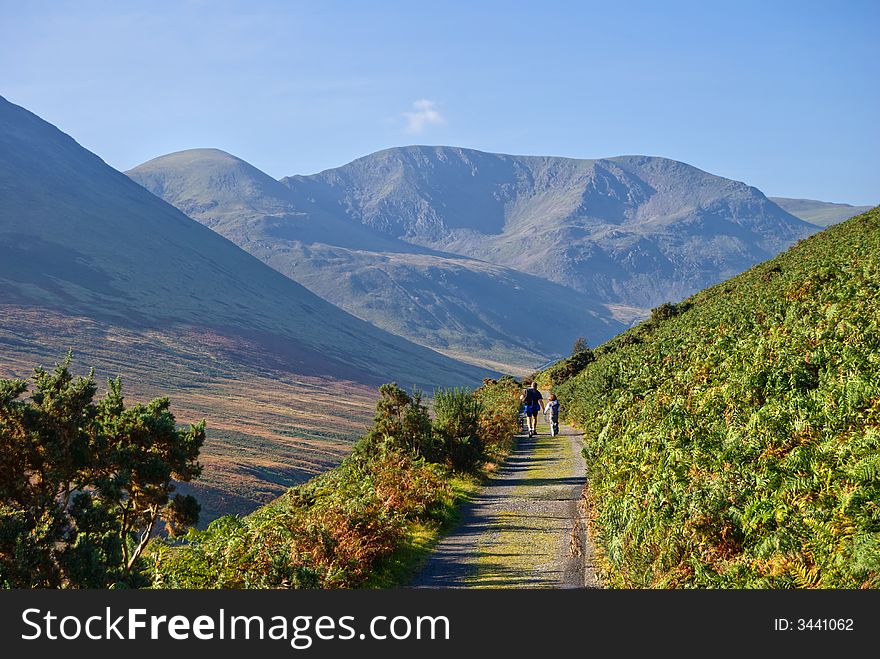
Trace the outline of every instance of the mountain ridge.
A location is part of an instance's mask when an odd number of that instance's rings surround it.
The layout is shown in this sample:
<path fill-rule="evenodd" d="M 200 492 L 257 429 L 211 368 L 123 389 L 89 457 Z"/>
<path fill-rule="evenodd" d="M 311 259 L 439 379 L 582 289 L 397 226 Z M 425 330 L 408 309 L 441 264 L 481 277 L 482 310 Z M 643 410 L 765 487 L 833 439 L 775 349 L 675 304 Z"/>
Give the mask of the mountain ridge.
<path fill-rule="evenodd" d="M 767 197 L 772 201 L 787 211 L 805 221 L 824 228 L 833 225 L 870 210 L 874 206 L 854 206 L 850 204 L 827 202 L 810 199 L 802 199 L 779 197 Z"/>
<path fill-rule="evenodd" d="M 713 273 L 716 280 L 771 256 L 816 229 L 777 207 L 754 187 L 710 174 L 685 163 L 659 157 L 627 156 L 590 160 L 497 154 L 455 147 L 413 147 L 387 149 L 315 175 L 282 178 L 282 184 L 325 201 L 323 208 L 335 207 L 351 218 L 409 242 L 485 260 L 535 274 L 608 302 L 648 307 L 702 288 Z M 458 206 L 432 201 L 451 185 L 465 186 L 461 213 Z M 487 181 L 482 190 L 473 189 L 478 176 Z M 435 171 L 452 171 L 437 183 Z M 649 278 L 660 272 L 661 283 L 653 285 Z M 699 231 L 709 233 L 709 239 L 697 241 Z M 701 247 L 705 258 L 692 257 Z"/>
<path fill-rule="evenodd" d="M 258 172 L 232 155 L 203 150 L 161 156 L 126 172 L 131 177 L 273 267 L 337 305 L 388 330 L 435 349 L 474 360 L 489 353 L 498 361 L 531 366 L 566 352 L 576 336 L 585 335 L 592 344 L 602 342 L 659 303 L 677 300 L 778 253 L 799 239 L 819 230 L 782 210 L 753 186 L 720 177 L 672 159 L 644 156 L 584 159 L 496 154 L 458 147 L 416 146 L 389 148 L 322 172 L 281 178 L 264 200 L 246 193 L 255 186 L 243 184 L 242 195 L 232 200 L 208 173 L 229 163 Z M 540 304 L 549 307 L 566 298 L 569 306 L 589 310 L 587 316 L 547 308 L 541 324 L 554 326 L 554 337 L 547 337 L 510 315 L 508 309 L 520 306 L 522 318 L 529 319 Z M 453 304 L 431 273 L 432 267 L 455 279 L 468 269 L 470 295 L 457 294 Z M 267 186 L 272 178 L 260 171 L 260 178 Z"/>
<path fill-rule="evenodd" d="M 393 332 L 452 356 L 497 368 L 519 364 L 523 370 L 567 351 L 579 331 L 594 340 L 608 338 L 624 328 L 607 310 L 579 294 L 520 271 L 401 240 L 324 209 L 307 195 L 276 182 L 269 196 L 248 196 L 255 184 L 238 177 L 239 194 L 224 187 L 214 190 L 218 182 L 234 180 L 244 167 L 264 182 L 273 180 L 229 153 L 203 149 L 160 156 L 128 172 L 129 176 L 202 223 L 218 231 L 271 266 L 348 311 Z M 525 319 L 542 330 L 537 334 L 522 330 Z M 530 312 L 525 293 L 530 290 L 536 300 Z"/>

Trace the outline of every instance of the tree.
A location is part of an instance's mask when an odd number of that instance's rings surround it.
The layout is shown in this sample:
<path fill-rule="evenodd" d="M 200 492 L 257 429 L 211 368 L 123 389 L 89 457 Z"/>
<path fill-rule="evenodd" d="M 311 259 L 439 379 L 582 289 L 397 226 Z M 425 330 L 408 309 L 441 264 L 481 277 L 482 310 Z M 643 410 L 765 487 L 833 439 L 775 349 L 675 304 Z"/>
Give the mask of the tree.
<path fill-rule="evenodd" d="M 381 443 L 394 448 L 403 450 L 432 461 L 437 459 L 438 446 L 433 435 L 431 421 L 427 408 L 421 403 L 422 393 L 416 389 L 411 396 L 392 382 L 380 386 L 379 391 L 381 396 L 376 406 L 376 412 L 373 425 L 368 433 L 359 444 L 361 450 L 376 451 Z"/>
<path fill-rule="evenodd" d="M 435 389 L 433 400 L 435 419 L 433 425 L 436 434 L 443 438 L 445 458 L 456 468 L 462 470 L 473 470 L 478 464 L 484 452 L 485 444 L 480 436 L 483 405 L 471 388 L 457 388 Z"/>
<path fill-rule="evenodd" d="M 7 587 L 105 587 L 115 584 L 134 586 L 144 585 L 138 560 L 161 519 L 172 535 L 197 522 L 200 507 L 193 497 L 175 494 L 173 480 L 189 481 L 200 476 L 199 451 L 206 435 L 203 421 L 178 430 L 167 397 L 125 408 L 120 380 L 109 380 L 107 394 L 95 403 L 96 388 L 92 371 L 87 377 L 74 378 L 69 371 L 70 356 L 51 373 L 37 367 L 34 373 L 34 392 L 29 400 L 21 400 L 29 385 L 23 380 L 0 380 L 0 585 Z"/>
<path fill-rule="evenodd" d="M 578 355 L 580 353 L 589 350 L 589 346 L 584 336 L 579 336 L 575 341 L 572 348 L 571 355 L 572 356 Z"/>

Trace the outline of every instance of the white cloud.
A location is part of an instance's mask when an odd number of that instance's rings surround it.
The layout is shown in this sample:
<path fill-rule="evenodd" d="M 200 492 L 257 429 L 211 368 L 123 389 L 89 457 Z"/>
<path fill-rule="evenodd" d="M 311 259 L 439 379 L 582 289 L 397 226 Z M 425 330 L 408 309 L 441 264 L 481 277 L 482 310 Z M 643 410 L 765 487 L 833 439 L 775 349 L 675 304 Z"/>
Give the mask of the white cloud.
<path fill-rule="evenodd" d="M 445 119 L 438 110 L 435 102 L 427 99 L 421 99 L 414 102 L 412 106 L 413 111 L 401 113 L 406 122 L 406 129 L 408 133 L 415 134 L 420 134 L 428 125 L 440 125 L 445 123 Z"/>

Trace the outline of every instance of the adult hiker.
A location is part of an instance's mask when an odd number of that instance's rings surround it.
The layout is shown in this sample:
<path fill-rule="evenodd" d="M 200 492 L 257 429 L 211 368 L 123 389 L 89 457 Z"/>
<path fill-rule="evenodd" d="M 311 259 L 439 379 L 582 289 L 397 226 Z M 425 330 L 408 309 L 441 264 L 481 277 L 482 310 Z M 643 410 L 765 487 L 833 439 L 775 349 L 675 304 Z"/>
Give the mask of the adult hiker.
<path fill-rule="evenodd" d="M 539 412 L 543 412 L 544 406 L 542 395 L 538 389 L 538 384 L 536 381 L 531 383 L 531 387 L 527 388 L 521 395 L 520 399 L 523 404 L 528 423 L 528 435 L 531 437 L 537 434 L 537 420 Z"/>

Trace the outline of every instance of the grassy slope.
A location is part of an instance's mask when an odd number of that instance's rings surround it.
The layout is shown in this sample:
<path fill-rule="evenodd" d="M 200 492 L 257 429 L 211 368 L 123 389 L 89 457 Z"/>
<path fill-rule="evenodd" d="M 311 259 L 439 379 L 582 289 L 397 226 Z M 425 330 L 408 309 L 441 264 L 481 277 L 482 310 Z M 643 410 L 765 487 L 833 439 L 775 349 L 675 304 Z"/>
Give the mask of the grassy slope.
<path fill-rule="evenodd" d="M 583 427 L 593 506 L 593 529 L 609 585 L 621 587 L 880 587 L 880 313 L 880 209 L 837 225 L 737 277 L 693 296 L 669 319 L 644 323 L 600 347 L 597 360 L 558 389 L 568 417 Z"/>

